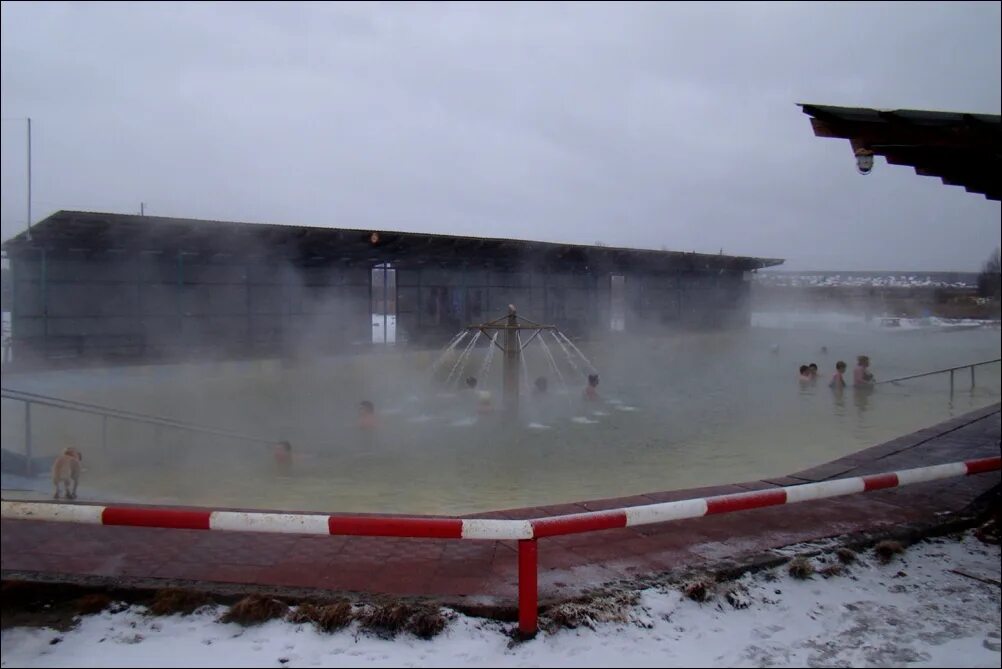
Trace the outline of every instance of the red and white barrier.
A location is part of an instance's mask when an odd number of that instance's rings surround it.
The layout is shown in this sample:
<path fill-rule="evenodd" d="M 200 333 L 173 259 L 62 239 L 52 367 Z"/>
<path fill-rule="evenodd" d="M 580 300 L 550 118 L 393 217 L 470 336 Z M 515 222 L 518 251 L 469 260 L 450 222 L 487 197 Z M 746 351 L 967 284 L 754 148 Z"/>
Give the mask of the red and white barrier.
<path fill-rule="evenodd" d="M 342 535 L 491 540 L 520 540 L 533 538 L 530 521 L 412 517 L 349 516 L 341 515 L 298 514 L 109 506 L 47 502 L 2 501 L 2 518 L 14 519 L 141 527 L 319 535 Z"/>
<path fill-rule="evenodd" d="M 1002 469 L 1002 457 L 991 457 L 982 459 L 931 466 L 886 473 L 734 494 L 623 508 L 612 510 L 550 517 L 531 520 L 534 538 L 650 524 L 731 512 L 840 496 Z"/>
<path fill-rule="evenodd" d="M 758 491 L 526 520 L 469 519 L 409 517 L 325 515 L 153 508 L 8 501 L 2 501 L 2 518 L 113 525 L 208 530 L 326 535 L 347 535 L 489 540 L 523 540 L 664 522 L 852 494 L 977 473 L 1000 470 L 1001 457 L 983 459 Z"/>
<path fill-rule="evenodd" d="M 304 534 L 519 541 L 520 630 L 527 635 L 536 631 L 536 540 L 546 537 L 657 523 L 841 496 L 955 477 L 1002 470 L 1002 457 L 987 458 L 765 490 L 600 511 L 522 520 L 298 514 L 85 505 L 57 503 L 2 501 L 2 518 L 10 519 L 202 530 Z"/>

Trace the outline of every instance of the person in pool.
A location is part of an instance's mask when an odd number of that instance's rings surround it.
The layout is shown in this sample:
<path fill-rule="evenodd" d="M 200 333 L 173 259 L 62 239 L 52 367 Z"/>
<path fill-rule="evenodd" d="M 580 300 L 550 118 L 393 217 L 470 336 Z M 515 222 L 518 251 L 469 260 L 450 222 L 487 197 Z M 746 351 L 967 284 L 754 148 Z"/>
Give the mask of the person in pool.
<path fill-rule="evenodd" d="M 546 377 L 542 376 L 536 379 L 534 383 L 534 395 L 543 395 L 547 393 L 548 387 L 548 382 Z"/>
<path fill-rule="evenodd" d="M 840 360 L 836 364 L 835 368 L 836 370 L 831 379 L 829 385 L 831 389 L 840 391 L 844 389 L 846 384 L 843 376 L 847 368 L 846 362 Z"/>
<path fill-rule="evenodd" d="M 868 356 L 860 355 L 857 359 L 857 365 L 854 370 L 854 387 L 872 387 L 875 382 L 875 377 L 869 370 L 870 361 Z"/>
<path fill-rule="evenodd" d="M 584 399 L 591 401 L 597 401 L 599 398 L 597 391 L 597 387 L 599 383 L 599 374 L 590 374 L 588 377 L 588 382 L 583 394 Z"/>
<path fill-rule="evenodd" d="M 292 454 L 292 448 L 289 441 L 284 440 L 277 443 L 273 449 L 273 456 L 275 464 L 278 470 L 283 473 L 288 473 L 291 468 L 293 459 Z"/>
<path fill-rule="evenodd" d="M 365 400 L 360 403 L 359 408 L 358 427 L 364 430 L 374 430 L 377 426 L 377 421 L 373 402 Z"/>
<path fill-rule="evenodd" d="M 810 373 L 810 369 L 808 365 L 801 365 L 799 368 L 799 375 L 798 379 L 801 386 L 805 386 L 810 384 L 812 382 L 812 378 Z"/>

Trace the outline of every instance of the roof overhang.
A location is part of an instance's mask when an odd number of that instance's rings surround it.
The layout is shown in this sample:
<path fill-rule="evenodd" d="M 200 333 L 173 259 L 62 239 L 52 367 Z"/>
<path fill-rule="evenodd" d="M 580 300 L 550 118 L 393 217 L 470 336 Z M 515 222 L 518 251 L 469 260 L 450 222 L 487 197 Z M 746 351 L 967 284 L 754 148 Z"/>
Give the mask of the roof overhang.
<path fill-rule="evenodd" d="M 815 136 L 848 139 L 855 157 L 866 160 L 867 156 L 883 156 L 889 164 L 912 166 L 917 174 L 940 178 L 944 184 L 964 187 L 969 192 L 984 195 L 987 199 L 999 201 L 1002 197 L 1002 184 L 1000 180 L 1000 165 L 1002 161 L 1002 118 L 998 115 L 912 110 L 885 110 L 801 104 L 802 111 L 810 117 Z"/>
<path fill-rule="evenodd" d="M 298 265 L 325 264 L 335 261 L 351 264 L 393 263 L 397 266 L 435 264 L 475 267 L 533 267 L 552 270 L 589 271 L 601 268 L 611 271 L 630 267 L 652 271 L 750 271 L 783 263 L 781 259 L 569 244 L 497 238 L 446 235 L 383 230 L 316 227 L 215 221 L 76 211 L 58 211 L 32 227 L 30 238 L 24 231 L 2 245 L 7 254 L 25 254 L 42 249 L 54 254 L 79 253 L 90 255 L 114 252 L 182 254 L 186 256 L 228 256 L 232 257 L 283 256 Z"/>

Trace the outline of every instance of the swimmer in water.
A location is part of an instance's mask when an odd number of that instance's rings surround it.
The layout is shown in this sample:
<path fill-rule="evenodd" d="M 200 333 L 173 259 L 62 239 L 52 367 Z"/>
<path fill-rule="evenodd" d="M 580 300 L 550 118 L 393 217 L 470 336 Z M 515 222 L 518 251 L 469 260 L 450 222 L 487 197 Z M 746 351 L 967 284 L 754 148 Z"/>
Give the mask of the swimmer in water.
<path fill-rule="evenodd" d="M 588 384 L 583 392 L 584 399 L 591 401 L 597 401 L 599 398 L 597 391 L 597 387 L 599 383 L 599 374 L 590 374 L 588 377 Z"/>
<path fill-rule="evenodd" d="M 875 382 L 875 378 L 873 374 L 869 372 L 869 367 L 870 361 L 868 356 L 860 355 L 857 359 L 857 365 L 854 371 L 854 387 L 872 387 Z"/>
<path fill-rule="evenodd" d="M 491 393 L 488 391 L 477 391 L 477 413 L 482 415 L 491 414 L 494 410 Z"/>
<path fill-rule="evenodd" d="M 377 421 L 375 413 L 374 405 L 371 401 L 365 400 L 360 403 L 359 408 L 358 426 L 364 430 L 374 430 L 377 426 Z"/>
<path fill-rule="evenodd" d="M 840 360 L 836 364 L 836 370 L 831 379 L 829 385 L 831 389 L 840 391 L 844 389 L 846 384 L 843 376 L 847 368 L 846 362 Z"/>
<path fill-rule="evenodd" d="M 282 471 L 286 472 L 291 468 L 292 460 L 292 448 L 289 441 L 284 440 L 277 443 L 273 450 L 273 455 L 276 466 Z"/>

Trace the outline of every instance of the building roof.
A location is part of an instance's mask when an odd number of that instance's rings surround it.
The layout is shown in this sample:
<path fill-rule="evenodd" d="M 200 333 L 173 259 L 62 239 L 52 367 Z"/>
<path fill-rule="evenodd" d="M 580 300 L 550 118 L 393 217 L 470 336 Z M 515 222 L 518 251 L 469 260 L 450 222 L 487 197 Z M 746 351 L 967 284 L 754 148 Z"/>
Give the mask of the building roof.
<path fill-rule="evenodd" d="M 704 270 L 711 269 L 750 270 L 782 264 L 782 259 L 762 258 L 555 243 L 497 238 L 459 236 L 379 230 L 313 227 L 217 221 L 61 210 L 32 226 L 30 240 L 25 231 L 2 244 L 9 256 L 43 248 L 52 253 L 126 251 L 194 255 L 281 256 L 300 264 L 336 262 L 373 264 L 390 262 L 400 266 L 458 262 L 474 266 L 517 266 L 529 263 L 536 267 L 599 266 L 611 268 L 642 267 L 649 270 Z"/>
<path fill-rule="evenodd" d="M 816 136 L 849 139 L 853 150 L 866 149 L 886 158 L 889 164 L 912 166 L 918 174 L 940 178 L 944 184 L 962 186 L 969 192 L 980 194 L 991 200 L 1000 200 L 1002 189 L 1000 181 L 1000 164 L 1002 160 L 1002 119 L 999 115 L 915 110 L 888 110 L 800 104 L 804 113 L 812 117 L 811 124 Z"/>

